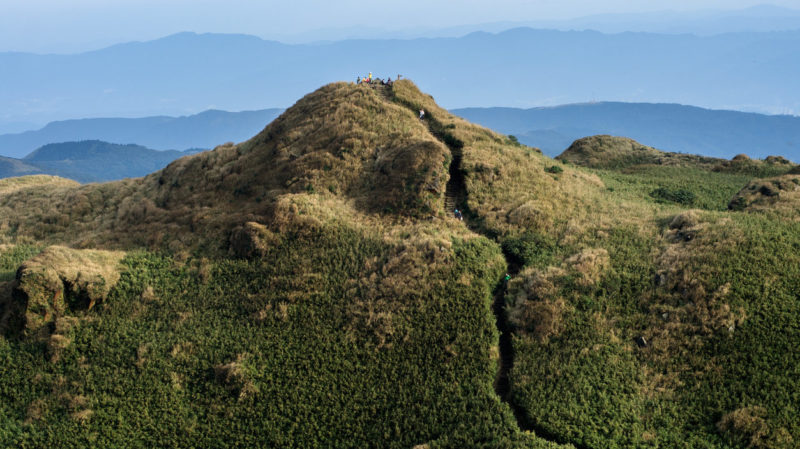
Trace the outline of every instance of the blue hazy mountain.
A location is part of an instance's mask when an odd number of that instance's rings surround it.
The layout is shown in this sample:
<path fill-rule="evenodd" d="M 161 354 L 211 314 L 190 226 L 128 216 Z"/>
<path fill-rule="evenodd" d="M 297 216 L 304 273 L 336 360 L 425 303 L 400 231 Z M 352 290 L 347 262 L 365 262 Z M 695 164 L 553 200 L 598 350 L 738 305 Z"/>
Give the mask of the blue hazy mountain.
<path fill-rule="evenodd" d="M 535 107 L 598 100 L 637 102 L 671 102 L 712 108 L 800 114 L 800 31 L 761 33 L 737 33 L 700 37 L 691 35 L 634 33 L 606 34 L 593 31 L 551 31 L 522 28 L 495 34 L 480 32 L 457 38 L 398 40 L 353 40 L 320 44 L 287 45 L 250 36 L 182 33 L 153 41 L 122 44 L 91 52 L 69 55 L 0 54 L 0 114 L 4 121 L 45 122 L 73 117 L 176 115 L 209 109 L 252 110 L 270 106 L 288 106 L 305 93 L 333 80 L 354 80 L 356 76 L 370 71 L 382 77 L 404 74 L 446 107 L 489 106 Z"/>
<path fill-rule="evenodd" d="M 503 108 L 469 108 L 452 110 L 455 114 L 503 133 L 515 135 L 524 144 L 538 147 L 551 157 L 560 154 L 575 140 L 582 137 L 600 134 L 624 136 L 666 151 L 688 153 L 729 159 L 743 153 L 756 158 L 764 158 L 769 155 L 780 155 L 795 161 L 800 161 L 800 116 L 774 116 L 733 111 L 715 110 L 672 104 L 649 104 L 602 102 L 527 109 Z"/>
<path fill-rule="evenodd" d="M 241 141 L 249 138 L 258 133 L 282 111 L 281 109 L 268 109 L 259 111 L 231 112 L 212 110 L 191 116 L 177 117 L 169 117 L 161 116 L 131 119 L 119 118 L 104 118 L 60 121 L 51 123 L 39 130 L 13 134 L 0 135 L 0 155 L 21 158 L 37 148 L 52 143 L 86 140 L 100 140 L 118 144 L 134 143 L 158 150 L 196 148 L 209 149 L 228 141 Z"/>
<path fill-rule="evenodd" d="M 17 159 L 0 156 L 0 178 L 4 178 L 40 174 L 44 173 L 41 168 L 28 164 L 21 160 Z"/>
<path fill-rule="evenodd" d="M 132 144 L 123 145 L 91 140 L 92 141 L 69 142 L 50 144 L 41 147 L 22 159 L 0 157 L 0 178 L 37 174 L 50 174 L 72 179 L 81 182 L 98 182 L 143 176 L 163 168 L 175 159 L 197 152 L 199 150 L 174 151 L 176 150 L 159 151 Z"/>
<path fill-rule="evenodd" d="M 283 42 L 302 43 L 356 39 L 408 39 L 442 37 L 457 37 L 479 31 L 495 33 L 522 27 L 568 31 L 573 30 L 592 30 L 607 33 L 640 32 L 676 34 L 692 34 L 704 36 L 727 33 L 790 31 L 800 29 L 800 10 L 765 4 L 740 9 L 726 10 L 713 9 L 690 11 L 663 10 L 654 12 L 598 14 L 559 20 L 533 20 L 486 22 L 443 27 L 385 28 L 373 26 L 358 26 L 317 29 L 291 35 L 269 35 L 273 39 Z"/>
<path fill-rule="evenodd" d="M 741 9 L 731 10 L 667 11 L 619 14 L 601 14 L 560 21 L 542 21 L 525 23 L 525 26 L 564 30 L 578 30 L 589 29 L 609 33 L 633 32 L 680 33 L 703 35 L 707 36 L 717 34 L 741 32 L 765 32 L 800 30 L 800 10 L 764 4 Z"/>
<path fill-rule="evenodd" d="M 689 153 L 730 159 L 733 155 L 744 153 L 756 158 L 763 158 L 769 155 L 781 155 L 797 162 L 800 157 L 800 117 L 712 110 L 674 104 L 601 102 L 526 109 L 508 108 L 468 108 L 452 110 L 455 114 L 503 133 L 517 136 L 523 143 L 541 148 L 549 156 L 558 155 L 575 140 L 589 135 L 606 134 L 626 136 L 666 151 Z M 48 125 L 39 131 L 0 136 L 0 154 L 22 157 L 34 149 L 46 144 L 68 140 L 90 139 L 99 136 L 115 142 L 146 142 L 149 148 L 209 148 L 228 141 L 241 141 L 261 130 L 281 110 L 269 110 L 250 113 L 228 113 L 221 111 L 177 119 L 158 117 L 135 119 L 94 119 L 65 121 Z M 207 133 L 212 125 L 203 121 L 204 117 L 225 117 L 214 122 L 219 129 L 204 141 L 197 140 L 200 134 Z M 19 173 L 30 168 L 16 164 L 14 170 Z"/>

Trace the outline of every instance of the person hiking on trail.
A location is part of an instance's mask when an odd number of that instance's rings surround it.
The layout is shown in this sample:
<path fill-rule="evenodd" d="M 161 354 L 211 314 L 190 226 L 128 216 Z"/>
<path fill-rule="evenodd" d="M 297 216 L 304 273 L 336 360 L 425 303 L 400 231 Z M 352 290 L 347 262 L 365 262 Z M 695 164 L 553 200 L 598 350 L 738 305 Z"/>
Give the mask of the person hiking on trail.
<path fill-rule="evenodd" d="M 386 85 L 391 86 L 392 86 L 392 81 L 391 77 L 389 77 L 386 82 Z"/>
<path fill-rule="evenodd" d="M 505 278 L 504 276 L 504 280 L 506 283 L 510 281 L 511 278 L 510 274 L 506 273 Z"/>
<path fill-rule="evenodd" d="M 419 114 L 419 119 L 422 120 L 424 119 L 425 113 L 424 109 L 420 109 Z"/>
<path fill-rule="evenodd" d="M 463 221 L 463 216 L 461 212 L 457 209 L 456 210 L 455 208 L 454 213 L 455 218 L 461 221 Z"/>
<path fill-rule="evenodd" d="M 369 82 L 371 83 L 373 78 L 372 72 L 369 72 L 368 77 Z"/>

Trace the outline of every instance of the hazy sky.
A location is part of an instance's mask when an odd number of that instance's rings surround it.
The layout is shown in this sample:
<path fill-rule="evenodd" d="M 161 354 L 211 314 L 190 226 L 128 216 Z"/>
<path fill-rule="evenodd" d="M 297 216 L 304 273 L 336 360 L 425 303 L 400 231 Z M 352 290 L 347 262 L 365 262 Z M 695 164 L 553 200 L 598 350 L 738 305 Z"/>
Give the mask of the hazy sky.
<path fill-rule="evenodd" d="M 439 27 L 500 21 L 525 21 L 572 18 L 595 14 L 640 12 L 670 10 L 735 9 L 763 4 L 765 0 L 674 0 L 668 1 L 638 0 L 396 0 L 381 2 L 358 0 L 29 0 L 0 0 L 0 51 L 67 52 L 101 47 L 116 42 L 153 39 L 181 31 L 243 33 L 274 39 L 324 28 L 367 26 L 396 30 L 420 27 Z M 800 9 L 800 0 L 768 0 L 770 4 Z"/>

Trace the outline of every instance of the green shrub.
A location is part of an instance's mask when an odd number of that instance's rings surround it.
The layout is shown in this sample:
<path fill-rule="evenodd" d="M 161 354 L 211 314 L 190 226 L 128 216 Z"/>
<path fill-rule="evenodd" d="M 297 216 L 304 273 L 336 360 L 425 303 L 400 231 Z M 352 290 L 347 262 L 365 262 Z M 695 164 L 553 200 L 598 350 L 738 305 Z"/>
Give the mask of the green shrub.
<path fill-rule="evenodd" d="M 563 169 L 562 167 L 557 165 L 552 165 L 554 166 L 547 167 L 545 170 L 547 173 L 558 174 L 563 173 Z"/>
<path fill-rule="evenodd" d="M 685 205 L 693 205 L 696 199 L 696 195 L 691 191 L 684 189 L 672 189 L 664 187 L 659 187 L 651 192 L 650 196 L 660 202 L 670 202 Z"/>

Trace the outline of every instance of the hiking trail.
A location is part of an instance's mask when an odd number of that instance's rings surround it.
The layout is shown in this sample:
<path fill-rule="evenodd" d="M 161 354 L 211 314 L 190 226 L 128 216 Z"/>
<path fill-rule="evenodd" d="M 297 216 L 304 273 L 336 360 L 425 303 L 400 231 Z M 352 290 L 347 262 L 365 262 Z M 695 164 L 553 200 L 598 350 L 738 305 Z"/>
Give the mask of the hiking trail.
<path fill-rule="evenodd" d="M 444 127 L 433 117 L 431 113 L 426 111 L 426 116 L 422 120 L 428 128 L 432 135 L 447 146 L 452 157 L 449 167 L 449 179 L 446 185 L 444 200 L 445 215 L 452 218 L 455 209 L 460 209 L 465 216 L 462 223 L 475 233 L 482 235 L 486 233 L 477 226 L 475 220 L 470 220 L 467 216 L 467 192 L 464 175 L 461 166 L 463 155 L 463 143 L 448 133 Z M 504 306 L 507 282 L 502 278 L 495 286 L 493 291 L 492 306 L 496 326 L 500 334 L 498 346 L 499 350 L 498 370 L 495 377 L 494 386 L 495 391 L 502 401 L 509 405 L 517 421 L 519 428 L 523 430 L 535 430 L 530 427 L 522 424 L 528 421 L 523 410 L 515 405 L 510 399 L 510 390 L 509 373 L 513 366 L 514 360 L 511 333 L 508 323 Z M 507 272 L 512 277 L 519 273 L 519 266 L 511 261 L 505 253 Z"/>
<path fill-rule="evenodd" d="M 533 423 L 523 408 L 514 403 L 511 393 L 509 374 L 514 365 L 514 358 L 511 329 L 508 322 L 505 307 L 505 296 L 507 289 L 507 280 L 501 279 L 494 287 L 492 299 L 492 311 L 495 317 L 495 323 L 500 335 L 498 344 L 499 352 L 498 368 L 493 386 L 500 400 L 509 406 L 520 430 L 533 432 L 540 438 L 559 444 L 570 444 L 577 449 L 587 449 L 587 447 L 578 443 L 565 440 Z M 487 236 L 486 229 L 482 229 L 476 217 L 470 216 L 467 205 L 468 194 L 462 169 L 463 143 L 449 133 L 446 127 L 436 120 L 430 111 L 426 111 L 423 121 L 431 134 L 448 147 L 452 158 L 449 167 L 449 177 L 444 196 L 444 207 L 446 216 L 454 220 L 454 209 L 459 209 L 464 215 L 463 224 L 477 234 L 483 235 L 493 241 L 497 241 L 496 237 Z M 503 251 L 504 258 L 506 259 L 507 273 L 513 279 L 519 272 L 521 267 L 510 255 Z M 382 86 L 378 91 L 391 101 L 397 101 L 390 88 Z M 416 113 L 413 105 L 403 104 Z"/>

